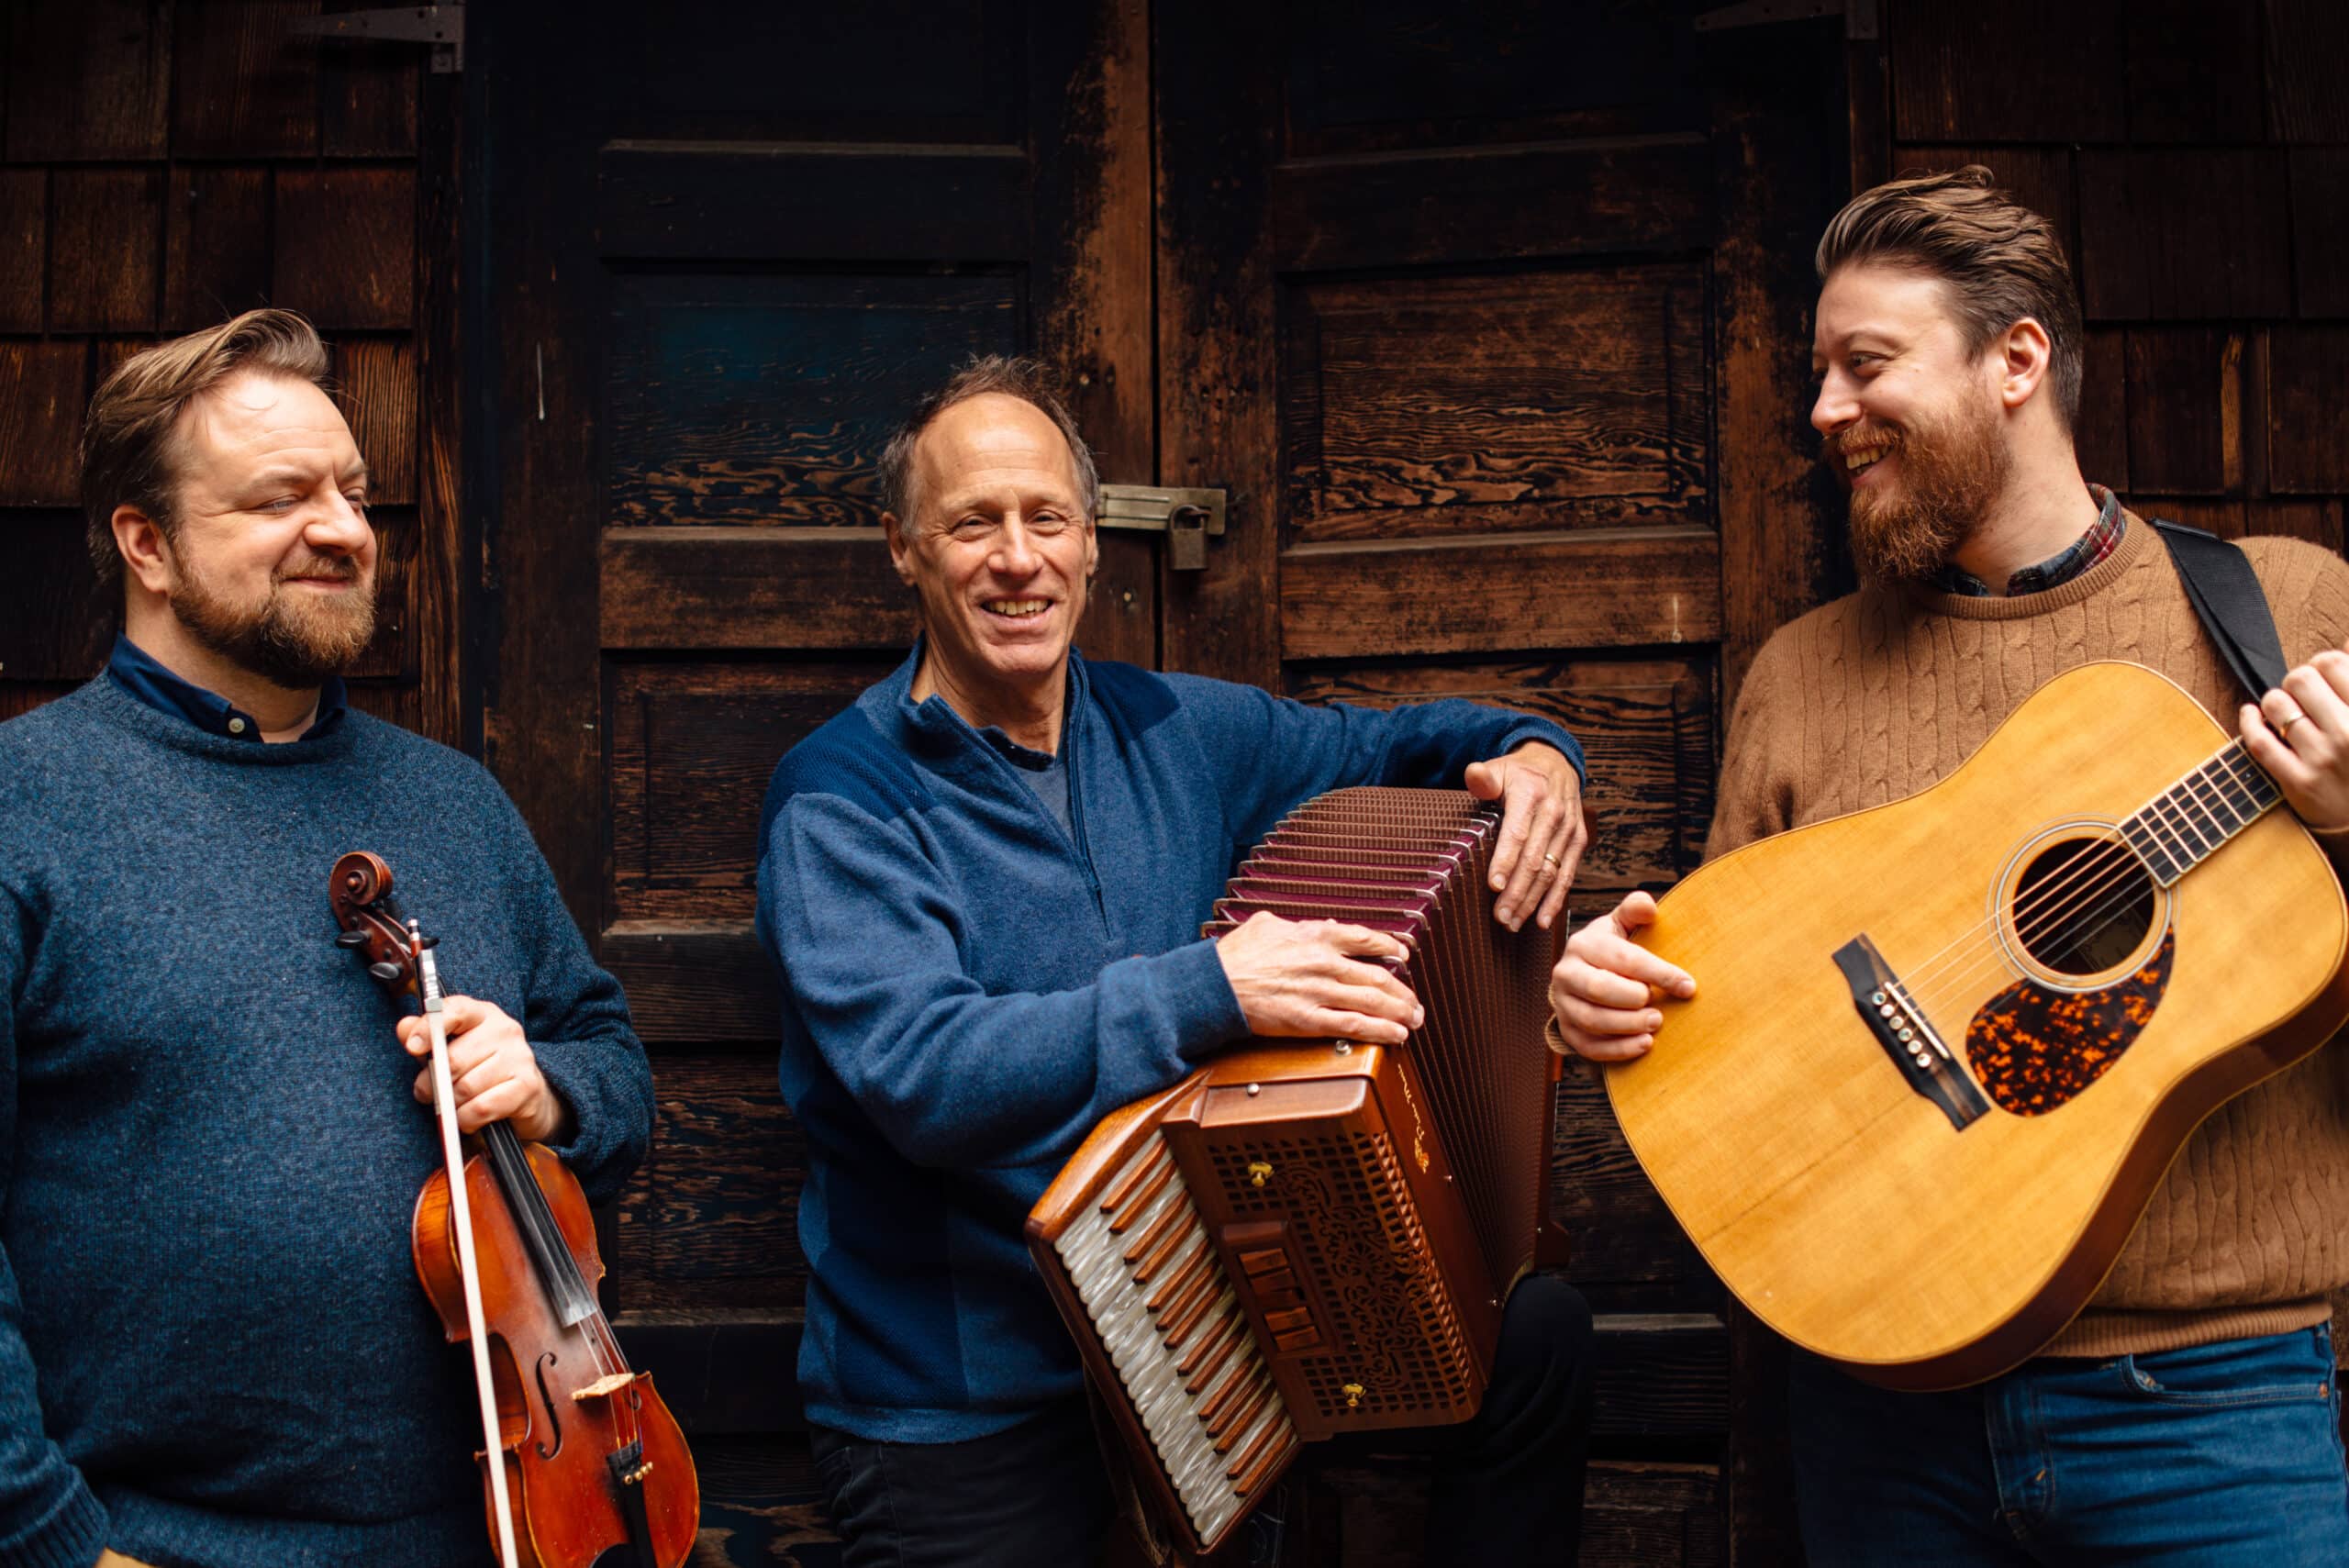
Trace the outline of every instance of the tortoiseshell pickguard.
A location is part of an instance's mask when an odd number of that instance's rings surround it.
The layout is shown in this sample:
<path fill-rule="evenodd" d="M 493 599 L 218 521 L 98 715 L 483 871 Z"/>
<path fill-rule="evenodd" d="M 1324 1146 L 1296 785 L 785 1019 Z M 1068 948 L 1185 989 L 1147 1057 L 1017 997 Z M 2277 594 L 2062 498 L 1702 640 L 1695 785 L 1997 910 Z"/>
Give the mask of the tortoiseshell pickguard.
<path fill-rule="evenodd" d="M 2045 1114 L 2073 1100 L 2111 1067 L 2151 1020 L 2167 984 L 2174 951 L 2174 930 L 2138 971 L 2102 989 L 2082 992 L 2055 991 L 2029 980 L 2020 981 L 1987 1002 L 1971 1021 L 1965 1038 L 1968 1062 L 1984 1092 L 2004 1111 L 2025 1117 Z"/>

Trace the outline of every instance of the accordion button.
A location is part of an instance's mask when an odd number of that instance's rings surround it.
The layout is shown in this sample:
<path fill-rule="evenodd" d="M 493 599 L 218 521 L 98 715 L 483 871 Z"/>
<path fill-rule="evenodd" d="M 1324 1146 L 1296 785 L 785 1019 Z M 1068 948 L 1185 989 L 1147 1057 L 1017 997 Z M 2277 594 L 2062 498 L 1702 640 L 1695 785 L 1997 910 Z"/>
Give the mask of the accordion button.
<path fill-rule="evenodd" d="M 1285 1251 L 1278 1248 L 1243 1250 L 1238 1256 L 1242 1271 L 1252 1276 L 1288 1267 L 1288 1262 Z"/>
<path fill-rule="evenodd" d="M 1293 1270 L 1281 1269 L 1252 1276 L 1252 1280 L 1261 1296 L 1268 1297 L 1275 1294 L 1293 1295 L 1297 1289 L 1297 1279 Z"/>
<path fill-rule="evenodd" d="M 1297 1352 L 1319 1349 L 1322 1342 L 1317 1330 L 1309 1327 L 1275 1334 L 1275 1340 L 1277 1350 L 1286 1352 Z"/>

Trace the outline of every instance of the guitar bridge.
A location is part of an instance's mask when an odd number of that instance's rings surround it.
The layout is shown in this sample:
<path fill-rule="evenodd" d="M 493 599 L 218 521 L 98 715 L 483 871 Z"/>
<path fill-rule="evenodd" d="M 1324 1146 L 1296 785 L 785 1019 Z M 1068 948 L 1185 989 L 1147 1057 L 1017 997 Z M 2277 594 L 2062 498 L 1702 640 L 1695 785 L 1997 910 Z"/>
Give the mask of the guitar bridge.
<path fill-rule="evenodd" d="M 1868 937 L 1862 933 L 1834 951 L 1833 959 L 1850 987 L 1855 1009 L 1914 1092 L 1939 1106 L 1959 1131 L 1988 1110 L 1988 1103 L 1969 1077 L 1958 1069 L 1951 1052 Z"/>

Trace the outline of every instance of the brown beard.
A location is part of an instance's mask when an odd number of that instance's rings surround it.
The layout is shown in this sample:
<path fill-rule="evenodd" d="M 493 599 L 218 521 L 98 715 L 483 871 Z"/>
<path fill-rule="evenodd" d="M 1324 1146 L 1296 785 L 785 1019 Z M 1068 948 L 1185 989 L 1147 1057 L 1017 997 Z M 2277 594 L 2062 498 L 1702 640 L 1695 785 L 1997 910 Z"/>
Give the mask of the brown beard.
<path fill-rule="evenodd" d="M 1887 456 L 1898 454 L 1902 470 L 1897 493 L 1890 496 L 1850 489 L 1848 537 L 1855 562 L 1864 576 L 1888 583 L 1922 581 L 1943 567 L 1984 518 L 2007 482 L 2010 461 L 1988 405 L 1969 402 L 1950 420 L 1923 425 L 1859 428 L 1831 435 L 1821 446 L 1820 460 L 1850 486 L 1843 466 L 1844 444 L 1860 435 L 1890 435 Z"/>
<path fill-rule="evenodd" d="M 173 614 L 199 644 L 259 677 L 289 690 L 311 689 L 350 663 L 373 639 L 375 622 L 374 583 L 365 580 L 352 595 L 342 601 L 309 601 L 286 595 L 282 582 L 273 582 L 267 600 L 258 613 L 240 610 L 217 595 L 189 560 L 181 559 L 178 585 L 169 599 Z M 347 558 L 319 558 L 285 574 L 360 580 L 359 565 Z"/>

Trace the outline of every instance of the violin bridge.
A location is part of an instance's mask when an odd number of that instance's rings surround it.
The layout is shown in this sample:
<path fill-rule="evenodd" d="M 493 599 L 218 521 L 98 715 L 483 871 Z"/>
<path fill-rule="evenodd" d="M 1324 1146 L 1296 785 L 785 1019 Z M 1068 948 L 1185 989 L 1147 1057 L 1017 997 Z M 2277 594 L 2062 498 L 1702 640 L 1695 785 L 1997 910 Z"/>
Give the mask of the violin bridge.
<path fill-rule="evenodd" d="M 572 1397 L 578 1402 L 609 1397 L 634 1383 L 634 1375 L 627 1372 L 618 1372 L 604 1375 L 589 1385 L 573 1391 Z"/>

